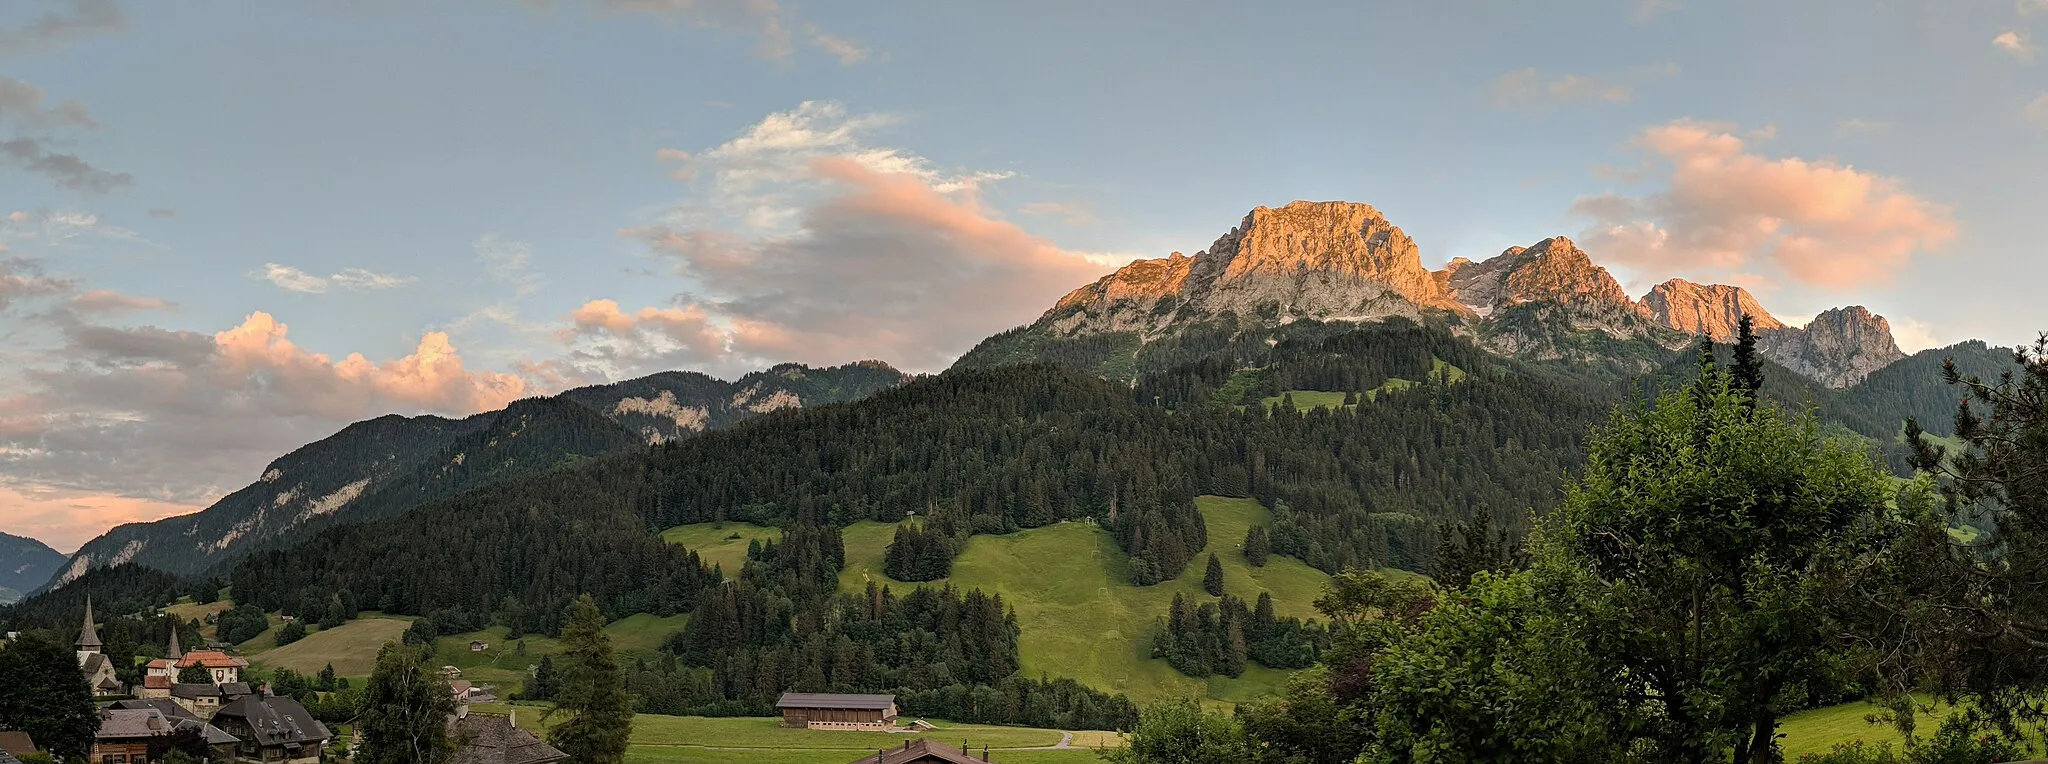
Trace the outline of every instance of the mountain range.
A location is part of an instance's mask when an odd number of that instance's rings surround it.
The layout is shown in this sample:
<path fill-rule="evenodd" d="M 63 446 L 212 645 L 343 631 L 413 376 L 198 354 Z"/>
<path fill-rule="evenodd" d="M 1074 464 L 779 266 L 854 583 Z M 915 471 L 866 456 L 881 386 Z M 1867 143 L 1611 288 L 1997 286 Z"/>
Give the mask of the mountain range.
<path fill-rule="evenodd" d="M 1134 262 L 1064 296 L 1033 323 L 990 337 L 961 357 L 947 375 L 1027 364 L 1056 364 L 1125 384 L 1142 399 L 1186 405 L 1237 405 L 1295 390 L 1358 391 L 1430 375 L 1449 358 L 1496 381 L 1515 374 L 1547 374 L 1547 387 L 1515 390 L 1524 399 L 1620 400 L 1630 380 L 1683 374 L 1699 336 L 1729 341 L 1743 315 L 1752 317 L 1763 354 L 1777 367 L 1766 393 L 1891 449 L 1901 418 L 1914 415 L 1938 433 L 1955 400 L 1936 372 L 1943 358 L 1957 357 L 1966 372 L 1993 373 L 2010 360 L 2009 352 L 1973 342 L 1908 357 L 1896 346 L 1886 320 L 1857 305 L 1823 312 L 1802 328 L 1785 325 L 1741 287 L 1668 280 L 1636 299 L 1574 242 L 1559 235 L 1477 262 L 1458 258 L 1437 272 L 1424 268 L 1415 242 L 1369 204 L 1297 201 L 1278 208 L 1258 207 L 1202 252 Z M 727 382 L 692 372 L 672 372 L 533 399 L 462 419 L 388 416 L 361 422 L 273 461 L 255 482 L 193 515 L 122 526 L 84 545 L 64 566 L 58 584 L 98 567 L 134 562 L 181 574 L 220 573 L 257 550 L 290 548 L 328 527 L 387 517 L 495 485 L 654 444 L 674 443 L 774 412 L 856 401 L 910 379 L 879 361 L 819 369 L 787 364 Z M 1358 333 L 1382 324 L 1430 328 Z M 958 405 L 944 396 L 915 405 Z M 713 450 L 701 459 L 739 459 Z"/>
<path fill-rule="evenodd" d="M 768 412 L 855 399 L 903 383 L 907 376 L 883 363 L 868 361 L 826 368 L 784 364 L 728 382 L 695 372 L 666 372 L 618 383 L 577 388 L 553 396 L 516 401 L 503 409 L 461 418 L 389 415 L 357 423 L 272 461 L 255 481 L 194 514 L 120 526 L 86 543 L 64 564 L 54 583 L 67 582 L 94 568 L 133 562 L 180 574 L 200 573 L 239 559 L 256 549 L 288 545 L 330 525 L 386 517 L 475 488 L 575 463 L 580 460 L 666 442 L 729 425 Z"/>
<path fill-rule="evenodd" d="M 1135 355 L 1140 346 L 1198 325 L 1231 329 L 1283 326 L 1297 321 L 1358 322 L 1398 317 L 1441 320 L 1495 352 L 1535 360 L 1618 360 L 1637 356 L 1612 350 L 1615 342 L 1676 350 L 1703 336 L 1729 342 L 1742 315 L 1751 315 L 1765 355 L 1796 372 L 1836 388 L 1845 388 L 1903 357 L 1885 320 L 1858 306 L 1827 311 L 1801 329 L 1783 324 L 1742 287 L 1669 280 L 1633 300 L 1612 275 L 1569 239 L 1558 235 L 1478 262 L 1459 257 L 1438 272 L 1425 269 L 1416 243 L 1372 206 L 1360 203 L 1297 201 L 1278 208 L 1258 207 L 1201 253 L 1134 262 L 1066 295 L 1032 325 L 994 337 L 962 358 L 963 366 L 989 366 L 1046 353 L 1048 347 L 1070 342 L 1112 346 Z M 1130 368 L 1108 363 L 1098 370 L 1117 376 Z M 1648 364 L 1634 364 L 1628 371 L 1648 371 Z"/>
<path fill-rule="evenodd" d="M 0 533 L 0 604 L 8 604 L 18 600 L 27 592 L 34 591 L 48 582 L 65 561 L 65 556 L 35 539 Z"/>

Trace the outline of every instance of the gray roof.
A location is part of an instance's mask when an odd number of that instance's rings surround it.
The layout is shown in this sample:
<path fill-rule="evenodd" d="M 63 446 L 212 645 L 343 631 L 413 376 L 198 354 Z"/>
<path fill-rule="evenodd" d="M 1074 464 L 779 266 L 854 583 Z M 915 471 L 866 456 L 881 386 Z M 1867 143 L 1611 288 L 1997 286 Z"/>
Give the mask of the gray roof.
<path fill-rule="evenodd" d="M 165 734 L 172 730 L 171 722 L 160 712 L 154 709 L 109 709 L 100 710 L 100 726 L 96 734 L 97 739 L 123 739 L 152 737 Z"/>
<path fill-rule="evenodd" d="M 209 697 L 218 698 L 222 694 L 219 687 L 209 683 L 173 683 L 171 690 L 171 696 L 190 700 Z"/>
<path fill-rule="evenodd" d="M 957 748 L 927 739 L 915 739 L 899 747 L 891 748 L 857 760 L 852 764 L 901 764 L 923 760 L 934 759 L 955 764 L 985 764 L 985 760 L 974 756 Z"/>
<path fill-rule="evenodd" d="M 450 764 L 553 764 L 567 760 L 569 756 L 526 731 L 516 727 L 509 715 L 470 713 L 465 716 L 451 720 L 451 732 L 459 744 Z"/>
<path fill-rule="evenodd" d="M 3 750 L 0 750 L 0 764 L 21 764 L 21 762 L 11 754 Z"/>
<path fill-rule="evenodd" d="M 87 594 L 83 627 L 80 635 L 75 643 L 77 647 L 83 648 L 87 647 L 98 648 L 103 646 L 102 642 L 96 632 L 90 594 Z"/>
<path fill-rule="evenodd" d="M 261 746 L 323 745 L 332 735 L 325 725 L 313 718 L 301 704 L 288 697 L 265 697 L 247 696 L 224 706 L 214 714 L 213 720 L 240 719 L 251 728 L 256 739 L 252 741 Z"/>
<path fill-rule="evenodd" d="M 172 719 L 186 719 L 199 720 L 196 716 L 174 701 L 166 698 L 156 698 L 154 699 L 125 699 L 114 702 L 108 708 L 130 710 L 144 710 L 153 709 Z"/>
<path fill-rule="evenodd" d="M 825 693 L 784 693 L 777 701 L 776 708 L 818 708 L 841 709 L 886 710 L 895 704 L 894 695 L 829 694 Z"/>

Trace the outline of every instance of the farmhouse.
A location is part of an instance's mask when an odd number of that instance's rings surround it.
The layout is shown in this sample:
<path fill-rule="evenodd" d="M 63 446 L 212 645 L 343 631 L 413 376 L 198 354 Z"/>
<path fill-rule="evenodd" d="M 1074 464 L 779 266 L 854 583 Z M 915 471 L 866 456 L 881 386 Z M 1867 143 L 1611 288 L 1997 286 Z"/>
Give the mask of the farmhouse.
<path fill-rule="evenodd" d="M 783 713 L 783 727 L 834 730 L 886 731 L 894 727 L 898 712 L 893 695 L 867 695 L 800 693 L 784 693 L 778 701 L 777 708 Z"/>
<path fill-rule="evenodd" d="M 241 759 L 292 764 L 318 764 L 322 750 L 332 735 L 325 725 L 314 719 L 302 705 L 288 697 L 261 697 L 252 695 L 232 702 L 221 708 L 211 719 L 214 724 L 240 740 L 236 753 Z"/>
<path fill-rule="evenodd" d="M 987 758 L 978 758 L 960 749 L 927 739 L 906 741 L 902 747 L 882 750 L 873 755 L 857 760 L 851 764 L 985 764 Z M 988 754 L 984 747 L 983 756 Z"/>
<path fill-rule="evenodd" d="M 512 716 L 492 714 L 471 714 L 464 706 L 450 722 L 450 733 L 457 746 L 450 764 L 553 764 L 567 760 L 568 755 L 516 726 Z"/>

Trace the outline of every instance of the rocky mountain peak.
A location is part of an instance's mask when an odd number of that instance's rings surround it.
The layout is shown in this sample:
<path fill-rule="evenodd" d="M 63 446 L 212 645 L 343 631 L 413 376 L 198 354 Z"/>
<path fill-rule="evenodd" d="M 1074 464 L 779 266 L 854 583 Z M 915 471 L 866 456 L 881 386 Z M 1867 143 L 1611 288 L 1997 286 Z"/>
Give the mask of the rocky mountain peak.
<path fill-rule="evenodd" d="M 1423 267 L 1416 243 L 1372 206 L 1363 203 L 1295 201 L 1278 208 L 1261 206 L 1251 211 L 1238 228 L 1218 239 L 1207 252 L 1207 267 L 1217 269 L 1221 281 L 1236 282 L 1293 277 L 1314 273 L 1379 284 L 1419 306 L 1447 307 L 1452 303 L 1440 283 Z"/>
<path fill-rule="evenodd" d="M 1818 315 L 1803 330 L 1787 330 L 1764 335 L 1758 344 L 1765 356 L 1801 374 L 1838 388 L 1854 385 L 1876 371 L 1906 357 L 1895 343 L 1888 321 L 1860 305 L 1828 310 Z"/>
<path fill-rule="evenodd" d="M 1774 317 L 1744 288 L 1727 285 L 1703 285 L 1679 279 L 1672 279 L 1656 286 L 1642 301 L 1654 321 L 1664 326 L 1696 336 L 1704 334 L 1722 343 L 1736 339 L 1740 317 L 1745 314 L 1752 316 L 1754 330 L 1759 334 L 1786 329 L 1786 325 Z"/>
<path fill-rule="evenodd" d="M 1497 256 L 1477 264 L 1459 257 L 1446 268 L 1447 284 L 1458 301 L 1483 316 L 1521 303 L 1547 301 L 1583 308 L 1614 309 L 1635 313 L 1640 309 L 1605 268 L 1595 265 L 1588 254 L 1563 235 L 1544 239 L 1529 247 L 1510 247 Z"/>

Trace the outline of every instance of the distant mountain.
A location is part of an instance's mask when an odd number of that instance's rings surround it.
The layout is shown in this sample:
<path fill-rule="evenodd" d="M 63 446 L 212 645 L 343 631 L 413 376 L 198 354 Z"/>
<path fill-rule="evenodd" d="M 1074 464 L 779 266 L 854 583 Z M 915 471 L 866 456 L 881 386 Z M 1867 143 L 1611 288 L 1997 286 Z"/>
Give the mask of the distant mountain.
<path fill-rule="evenodd" d="M 1032 324 L 989 338 L 958 360 L 955 368 L 984 368 L 1032 360 L 1067 362 L 1111 378 L 1131 380 L 1183 354 L 1153 352 L 1152 345 L 1241 332 L 1263 333 L 1298 322 L 1356 323 L 1396 317 L 1444 322 L 1496 353 L 1534 360 L 1595 362 L 1629 374 L 1659 369 L 1666 355 L 1705 335 L 1723 343 L 1734 339 L 1741 315 L 1752 315 L 1764 354 L 1796 373 L 1835 388 L 1844 388 L 1902 358 L 1883 319 L 1859 307 L 1827 311 L 1805 329 L 1786 326 L 1743 288 L 1670 279 L 1632 301 L 1613 277 L 1567 237 L 1551 237 L 1526 248 L 1516 246 L 1482 262 L 1454 259 L 1440 272 L 1425 269 L 1415 242 L 1372 207 L 1361 203 L 1296 201 L 1279 208 L 1258 207 L 1203 252 L 1132 263 L 1068 294 Z"/>
<path fill-rule="evenodd" d="M 35 539 L 0 533 L 0 605 L 18 601 L 23 595 L 44 585 L 64 563 L 65 556 Z"/>
<path fill-rule="evenodd" d="M 289 453 L 268 465 L 258 480 L 194 514 L 118 527 L 86 544 L 62 566 L 61 584 L 94 568 L 134 562 L 180 574 L 202 573 L 259 549 L 290 544 L 330 525 L 394 515 L 471 489 L 575 463 L 583 459 L 669 441 L 729 425 L 766 411 L 851 400 L 903 383 L 906 376 L 882 363 L 871 361 L 819 369 L 789 363 L 727 382 L 695 372 L 668 372 L 625 382 L 574 389 L 552 397 L 520 400 L 504 409 L 463 418 L 385 416 L 353 424 L 332 436 Z"/>

